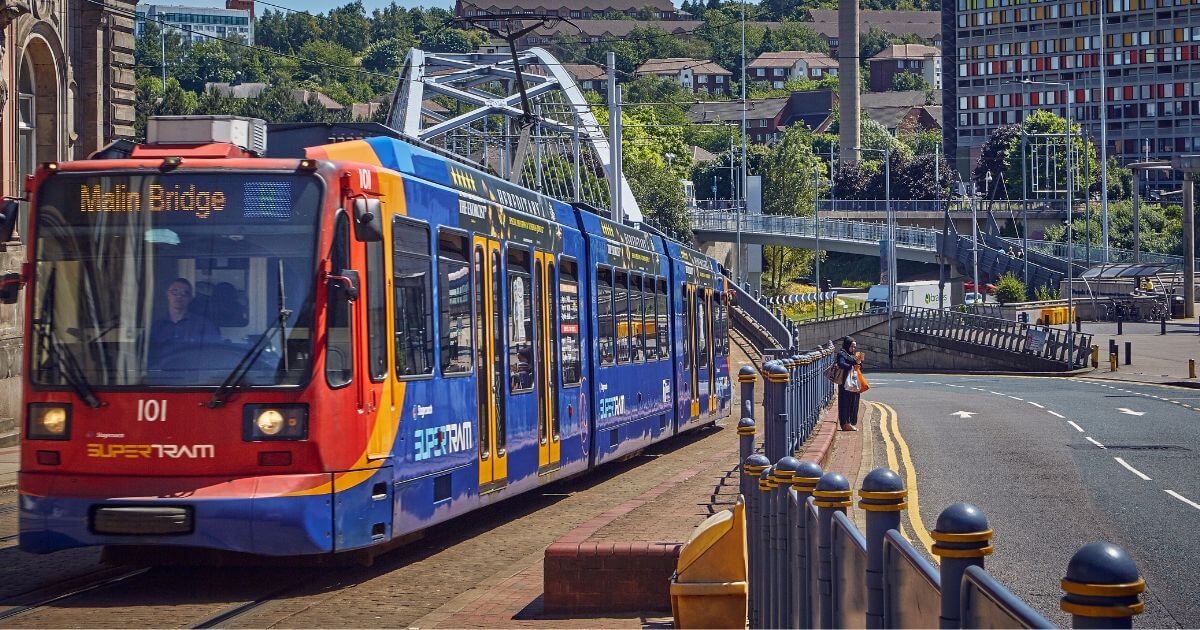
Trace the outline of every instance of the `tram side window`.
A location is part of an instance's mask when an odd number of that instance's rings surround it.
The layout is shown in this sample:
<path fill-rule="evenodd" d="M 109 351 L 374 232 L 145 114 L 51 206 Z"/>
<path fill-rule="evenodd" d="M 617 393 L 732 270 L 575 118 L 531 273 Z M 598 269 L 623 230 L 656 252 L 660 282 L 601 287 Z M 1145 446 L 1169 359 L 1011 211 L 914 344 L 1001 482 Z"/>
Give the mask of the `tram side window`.
<path fill-rule="evenodd" d="M 387 308 L 385 296 L 386 290 L 386 270 L 384 256 L 384 243 L 380 241 L 366 242 L 367 268 L 367 289 L 368 361 L 371 380 L 377 382 L 386 379 L 388 373 L 386 316 Z"/>
<path fill-rule="evenodd" d="M 705 290 L 698 290 L 696 294 L 696 335 L 697 339 L 696 348 L 697 356 L 702 366 L 707 364 L 709 357 L 708 330 L 708 314 L 705 302 Z"/>
<path fill-rule="evenodd" d="M 562 374 L 562 381 L 564 386 L 578 385 L 581 381 L 580 310 L 580 300 L 578 288 L 577 265 L 576 261 L 564 258 L 560 261 L 559 278 L 559 328 Z"/>
<path fill-rule="evenodd" d="M 688 285 L 684 283 L 682 293 L 682 300 L 683 306 L 681 310 L 683 314 L 685 331 L 682 336 L 684 341 L 683 361 L 686 366 L 690 366 L 692 361 L 692 350 L 694 343 L 694 330 L 695 326 L 693 321 L 695 313 L 692 301 L 694 298 L 694 289 Z"/>
<path fill-rule="evenodd" d="M 615 329 L 613 315 L 613 281 L 612 270 L 608 268 L 597 268 L 597 310 L 598 328 L 597 333 L 599 360 L 601 365 L 609 366 L 615 364 Z"/>
<path fill-rule="evenodd" d="M 468 374 L 472 369 L 471 277 L 468 256 L 469 248 L 466 236 L 439 230 L 438 242 L 439 341 L 441 357 L 441 367 L 443 375 Z"/>
<path fill-rule="evenodd" d="M 664 359 L 668 359 L 670 355 L 669 316 L 669 312 L 667 292 L 667 284 L 665 279 L 659 278 L 657 281 L 656 298 L 657 304 L 656 312 L 657 318 L 656 330 L 658 339 L 658 346 L 659 358 Z"/>
<path fill-rule="evenodd" d="M 430 278 L 430 231 L 427 225 L 396 216 L 393 221 L 393 254 L 396 378 L 432 374 L 434 362 L 432 312 Z"/>
<path fill-rule="evenodd" d="M 351 304 L 347 294 L 347 287 L 331 284 L 327 293 L 327 305 L 328 309 L 326 342 L 326 379 L 331 388 L 341 387 L 350 383 L 353 377 L 352 327 Z M 337 217 L 330 255 L 330 269 L 332 274 L 339 274 L 350 266 L 349 224 L 347 216 L 343 213 Z"/>
<path fill-rule="evenodd" d="M 728 295 L 723 293 L 720 298 L 720 302 L 718 307 L 720 330 L 718 339 L 720 344 L 720 355 L 727 356 L 730 350 L 728 305 L 729 301 Z"/>
<path fill-rule="evenodd" d="M 509 368 L 512 392 L 532 390 L 534 380 L 533 345 L 532 290 L 529 250 L 509 246 L 508 252 L 508 319 Z"/>
<path fill-rule="evenodd" d="M 630 280 L 630 307 L 631 348 L 633 360 L 642 363 L 645 359 L 645 328 L 642 275 L 632 274 Z"/>
<path fill-rule="evenodd" d="M 657 302 L 655 290 L 656 284 L 654 276 L 645 276 L 643 283 L 644 317 L 644 330 L 645 356 L 647 361 L 655 361 L 659 359 L 658 336 Z"/>
<path fill-rule="evenodd" d="M 617 360 L 618 364 L 626 364 L 630 362 L 630 333 L 629 302 L 629 285 L 627 272 L 619 270 L 615 273 L 614 290 L 614 311 L 616 323 L 616 338 Z"/>

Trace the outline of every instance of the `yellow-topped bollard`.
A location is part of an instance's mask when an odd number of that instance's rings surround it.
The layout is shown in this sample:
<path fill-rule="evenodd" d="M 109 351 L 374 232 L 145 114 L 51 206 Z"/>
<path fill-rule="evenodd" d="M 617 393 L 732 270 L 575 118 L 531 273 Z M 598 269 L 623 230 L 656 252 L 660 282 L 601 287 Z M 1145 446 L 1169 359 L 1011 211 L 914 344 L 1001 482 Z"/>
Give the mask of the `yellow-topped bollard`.
<path fill-rule="evenodd" d="M 697 527 L 682 548 L 677 564 L 677 570 L 671 581 L 670 592 L 675 628 L 746 628 L 748 591 L 747 572 L 746 523 L 744 503 L 740 498 L 731 510 L 725 510 L 712 515 Z"/>

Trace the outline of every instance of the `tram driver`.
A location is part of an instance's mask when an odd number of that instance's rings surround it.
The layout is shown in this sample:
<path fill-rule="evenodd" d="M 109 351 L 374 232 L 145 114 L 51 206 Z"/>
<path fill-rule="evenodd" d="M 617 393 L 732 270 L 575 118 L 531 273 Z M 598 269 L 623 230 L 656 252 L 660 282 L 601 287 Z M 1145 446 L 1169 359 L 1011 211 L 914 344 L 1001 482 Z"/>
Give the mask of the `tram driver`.
<path fill-rule="evenodd" d="M 154 321 L 151 327 L 150 338 L 151 366 L 170 369 L 177 366 L 161 365 L 167 358 L 177 354 L 182 350 L 206 344 L 221 342 L 220 331 L 211 321 L 204 317 L 189 311 L 194 295 L 192 284 L 186 278 L 176 278 L 169 283 L 165 292 L 167 307 L 165 316 Z"/>

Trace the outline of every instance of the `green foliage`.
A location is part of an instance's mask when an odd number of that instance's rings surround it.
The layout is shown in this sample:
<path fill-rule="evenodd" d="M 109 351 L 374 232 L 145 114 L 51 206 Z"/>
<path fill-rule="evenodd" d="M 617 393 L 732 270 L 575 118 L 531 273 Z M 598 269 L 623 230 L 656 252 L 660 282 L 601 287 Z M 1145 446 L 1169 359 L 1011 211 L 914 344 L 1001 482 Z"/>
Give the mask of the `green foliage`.
<path fill-rule="evenodd" d="M 1142 203 L 1139 211 L 1141 248 L 1143 252 L 1176 255 L 1183 255 L 1182 226 L 1182 208 L 1177 205 L 1163 206 L 1159 204 Z M 1122 200 L 1109 203 L 1110 247 L 1133 250 L 1133 233 L 1132 201 Z M 1093 204 L 1091 215 L 1091 242 L 1093 247 L 1102 246 L 1101 218 L 1098 206 Z M 1075 243 L 1085 243 L 1088 232 L 1087 217 L 1079 217 L 1072 222 Z M 1046 241 L 1066 242 L 1066 227 L 1062 225 L 1052 225 L 1045 230 Z"/>
<path fill-rule="evenodd" d="M 922 75 L 916 73 L 905 71 L 893 75 L 891 89 L 895 91 L 909 91 L 914 90 L 927 91 L 932 88 Z"/>
<path fill-rule="evenodd" d="M 1011 272 L 1007 272 L 997 281 L 993 294 L 999 303 L 1003 304 L 1025 302 L 1027 297 L 1025 284 Z"/>
<path fill-rule="evenodd" d="M 814 179 L 824 171 L 823 164 L 813 153 L 811 133 L 799 126 L 791 126 L 786 129 L 781 139 L 772 145 L 761 170 L 762 178 L 763 210 L 765 214 L 790 215 L 811 215 L 815 199 L 816 189 Z"/>
<path fill-rule="evenodd" d="M 1038 191 L 1065 190 L 1067 180 L 1066 139 L 1067 124 L 1065 119 L 1049 111 L 1039 109 L 1029 116 L 1019 125 L 1005 125 L 994 130 L 981 149 L 981 158 L 973 173 L 973 179 L 982 192 L 985 188 L 987 174 L 992 174 L 992 186 L 987 193 L 988 198 L 1019 199 L 1027 192 L 1030 198 L 1047 197 L 1061 198 L 1064 194 Z M 1079 123 L 1072 123 L 1071 130 L 1075 168 L 1074 179 L 1074 192 L 1077 200 L 1081 199 L 1085 192 L 1094 188 L 1099 177 L 1096 148 L 1092 143 L 1084 141 Z M 1025 150 L 1026 169 L 1022 169 L 1021 132 L 1029 138 Z M 1040 158 L 1034 166 L 1032 157 L 1036 154 L 1040 156 L 1051 155 L 1051 168 L 1045 169 L 1046 160 Z M 1038 168 L 1036 175 L 1031 172 L 1028 187 L 1025 181 L 1025 172 Z M 1037 134 L 1052 134 L 1048 138 Z"/>

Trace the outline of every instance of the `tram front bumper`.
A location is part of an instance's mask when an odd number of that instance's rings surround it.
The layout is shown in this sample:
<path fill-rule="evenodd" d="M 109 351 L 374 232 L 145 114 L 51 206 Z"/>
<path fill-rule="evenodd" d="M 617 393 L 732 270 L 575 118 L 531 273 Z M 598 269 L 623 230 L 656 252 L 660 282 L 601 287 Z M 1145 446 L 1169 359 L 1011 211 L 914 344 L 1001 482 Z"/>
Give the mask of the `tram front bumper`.
<path fill-rule="evenodd" d="M 27 552 L 48 553 L 68 548 L 101 545 L 174 546 L 204 548 L 276 556 L 296 556 L 331 552 L 333 548 L 330 474 L 303 474 L 237 478 L 219 477 L 129 477 L 28 473 L 19 473 L 20 547 Z"/>

